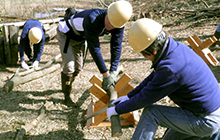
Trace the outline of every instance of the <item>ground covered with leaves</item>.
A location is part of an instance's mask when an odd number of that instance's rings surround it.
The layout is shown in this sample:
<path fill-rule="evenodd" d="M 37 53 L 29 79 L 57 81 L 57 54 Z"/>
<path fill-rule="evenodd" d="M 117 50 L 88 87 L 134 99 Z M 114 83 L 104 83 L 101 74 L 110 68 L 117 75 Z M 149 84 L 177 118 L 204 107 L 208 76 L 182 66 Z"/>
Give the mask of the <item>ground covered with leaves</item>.
<path fill-rule="evenodd" d="M 3 87 L 7 81 L 16 71 L 21 65 L 10 66 L 0 65 L 0 139 L 7 140 L 13 140 L 21 126 L 31 122 L 33 120 L 39 115 L 41 106 L 45 106 L 46 112 L 46 116 L 40 121 L 38 125 L 27 133 L 23 139 L 34 140 L 50 139 L 57 140 L 105 139 L 118 140 L 127 140 L 131 138 L 136 126 L 127 127 L 122 129 L 123 135 L 119 137 L 111 137 L 111 129 L 107 127 L 95 128 L 91 128 L 83 127 L 86 125 L 78 120 L 86 116 L 87 108 L 91 101 L 97 102 L 97 100 L 88 90 L 92 85 L 89 81 L 94 74 L 101 78 L 101 76 L 90 54 L 88 54 L 83 70 L 73 84 L 73 88 L 71 96 L 73 102 L 78 104 L 78 108 L 71 108 L 64 105 L 63 102 L 64 97 L 61 91 L 61 81 L 60 72 L 63 70 L 60 68 L 54 72 L 40 78 L 24 84 L 16 86 L 11 92 L 7 93 L 3 90 Z M 218 16 L 209 16 L 201 17 L 190 21 L 182 19 L 188 19 L 189 14 L 184 13 L 189 10 L 195 11 L 199 9 L 207 9 L 201 1 L 179 1 L 175 0 L 151 1 L 145 2 L 137 0 L 131 2 L 134 6 L 134 19 L 143 16 L 150 16 L 157 21 L 164 25 L 164 30 L 172 37 L 176 40 L 187 45 L 189 44 L 186 40 L 189 36 L 196 35 L 203 41 L 211 37 L 220 21 Z M 127 40 L 127 31 L 128 29 L 134 21 L 132 20 L 126 25 L 120 66 L 124 69 L 122 71 L 127 74 L 132 78 L 130 84 L 135 87 L 146 77 L 150 74 L 151 70 L 150 68 L 151 62 L 145 59 L 139 54 L 133 52 Z M 56 38 L 46 43 L 40 64 L 41 66 L 60 53 L 59 47 Z M 109 47 L 109 41 L 104 39 L 103 37 L 100 37 L 102 53 L 107 66 L 109 67 L 110 58 Z M 220 80 L 220 64 L 212 69 L 219 82 Z M 173 104 L 167 97 L 157 102 L 157 104 L 170 105 Z M 166 129 L 159 127 L 155 139 L 160 139 Z M 219 5 L 218 1 L 212 0 L 214 1 L 207 1 L 208 5 L 214 9 Z M 220 61 L 220 50 L 214 50 L 213 53 L 216 58 Z M 97 1 L 97 7 L 101 7 L 100 3 Z M 61 64 L 62 60 L 58 59 L 57 63 Z M 202 13 L 196 12 L 197 15 Z M 140 115 L 142 110 L 139 110 Z M 179 23 L 176 21 L 182 21 L 183 21 Z"/>

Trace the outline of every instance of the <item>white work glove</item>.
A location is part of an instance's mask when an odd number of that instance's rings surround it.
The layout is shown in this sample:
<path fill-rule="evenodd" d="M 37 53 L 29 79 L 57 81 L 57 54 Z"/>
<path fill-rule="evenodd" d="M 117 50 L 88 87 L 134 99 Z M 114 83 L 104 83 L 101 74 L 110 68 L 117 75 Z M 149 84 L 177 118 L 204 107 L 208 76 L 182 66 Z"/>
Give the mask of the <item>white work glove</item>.
<path fill-rule="evenodd" d="M 24 69 L 29 70 L 29 67 L 25 61 L 22 61 L 21 63 L 21 67 Z"/>
<path fill-rule="evenodd" d="M 117 72 L 115 71 L 110 71 L 110 73 L 109 71 L 110 75 L 113 79 L 115 83 L 118 81 L 117 76 Z"/>
<path fill-rule="evenodd" d="M 117 115 L 118 114 L 115 109 L 115 106 L 108 108 L 107 111 L 108 120 L 110 121 L 111 119 L 112 114 L 113 115 Z"/>
<path fill-rule="evenodd" d="M 38 67 L 39 61 L 35 60 L 37 61 L 34 61 L 33 66 L 34 69 L 38 69 Z"/>
<path fill-rule="evenodd" d="M 125 96 L 122 96 L 113 101 L 112 104 L 116 104 L 121 103 L 127 100 L 129 100 L 129 98 L 126 94 Z"/>

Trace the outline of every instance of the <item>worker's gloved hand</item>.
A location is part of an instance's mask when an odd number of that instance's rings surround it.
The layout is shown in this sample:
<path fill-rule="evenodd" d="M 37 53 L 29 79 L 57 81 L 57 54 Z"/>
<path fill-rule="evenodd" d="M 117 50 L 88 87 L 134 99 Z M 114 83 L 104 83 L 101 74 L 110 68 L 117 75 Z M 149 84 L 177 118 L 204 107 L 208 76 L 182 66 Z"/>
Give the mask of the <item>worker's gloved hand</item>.
<path fill-rule="evenodd" d="M 117 115 L 118 114 L 115 109 L 115 106 L 111 107 L 110 106 L 107 110 L 107 115 L 110 122 L 111 119 L 112 114 L 113 115 Z"/>
<path fill-rule="evenodd" d="M 25 61 L 22 61 L 21 63 L 21 67 L 24 69 L 29 70 L 29 67 Z"/>
<path fill-rule="evenodd" d="M 110 71 L 110 73 L 109 71 L 110 75 L 113 79 L 115 83 L 118 81 L 117 76 L 117 72 L 115 71 Z"/>
<path fill-rule="evenodd" d="M 34 69 L 38 69 L 39 61 L 35 60 L 37 61 L 34 61 L 33 66 Z"/>
<path fill-rule="evenodd" d="M 113 101 L 112 104 L 116 104 L 121 103 L 127 100 L 129 100 L 129 98 L 126 94 L 125 96 L 122 96 Z"/>
<path fill-rule="evenodd" d="M 114 79 L 110 76 L 112 75 L 105 77 L 103 77 L 103 80 L 102 85 L 103 89 L 107 91 L 109 88 L 109 87 L 113 85 L 114 87 L 115 84 Z"/>

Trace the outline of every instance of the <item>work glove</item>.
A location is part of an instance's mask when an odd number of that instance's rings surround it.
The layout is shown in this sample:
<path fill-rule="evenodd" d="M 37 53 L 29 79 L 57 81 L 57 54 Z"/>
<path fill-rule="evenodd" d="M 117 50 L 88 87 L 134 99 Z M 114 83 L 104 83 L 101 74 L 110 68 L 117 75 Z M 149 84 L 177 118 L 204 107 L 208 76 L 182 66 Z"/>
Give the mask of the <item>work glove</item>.
<path fill-rule="evenodd" d="M 117 78 L 117 72 L 115 71 L 110 71 L 110 73 L 109 71 L 110 75 L 113 79 L 115 83 L 116 83 L 118 79 Z"/>
<path fill-rule="evenodd" d="M 129 98 L 126 94 L 125 96 L 122 96 L 113 101 L 112 104 L 116 104 L 121 103 L 127 100 L 129 100 Z"/>
<path fill-rule="evenodd" d="M 35 60 L 37 61 L 34 61 L 33 66 L 34 69 L 38 69 L 39 61 Z"/>
<path fill-rule="evenodd" d="M 117 115 L 118 114 L 115 109 L 115 106 L 111 107 L 110 106 L 107 110 L 107 114 L 109 122 L 111 119 L 112 114 L 113 115 Z"/>
<path fill-rule="evenodd" d="M 21 67 L 26 70 L 29 70 L 29 67 L 25 61 L 22 61 L 21 63 Z"/>
<path fill-rule="evenodd" d="M 109 88 L 109 87 L 113 85 L 114 87 L 115 83 L 114 80 L 111 75 L 110 76 L 104 77 L 103 76 L 103 80 L 102 85 L 103 89 L 107 91 Z"/>

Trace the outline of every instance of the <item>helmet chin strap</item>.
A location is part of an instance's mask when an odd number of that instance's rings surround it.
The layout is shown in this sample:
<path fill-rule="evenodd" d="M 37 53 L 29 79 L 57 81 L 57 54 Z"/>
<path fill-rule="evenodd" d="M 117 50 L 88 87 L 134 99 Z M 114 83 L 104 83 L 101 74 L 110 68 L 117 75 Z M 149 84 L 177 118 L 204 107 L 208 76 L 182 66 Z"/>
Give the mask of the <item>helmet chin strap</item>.
<path fill-rule="evenodd" d="M 158 53 L 155 55 L 155 59 L 151 67 L 152 68 L 155 66 L 160 59 L 164 53 L 166 48 L 167 48 L 169 41 L 166 36 L 165 32 L 161 31 L 161 32 L 156 40 L 155 45 L 156 45 L 161 48 L 163 49 L 160 49 Z"/>

